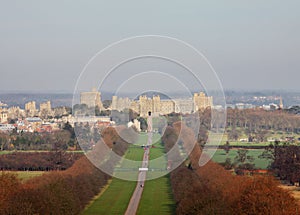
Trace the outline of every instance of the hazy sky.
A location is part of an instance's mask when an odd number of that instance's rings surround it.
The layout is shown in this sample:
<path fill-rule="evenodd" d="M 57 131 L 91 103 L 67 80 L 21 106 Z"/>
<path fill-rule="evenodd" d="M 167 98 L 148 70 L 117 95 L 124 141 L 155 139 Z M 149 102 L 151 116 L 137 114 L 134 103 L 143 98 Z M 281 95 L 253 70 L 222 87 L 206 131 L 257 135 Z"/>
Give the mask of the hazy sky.
<path fill-rule="evenodd" d="M 183 40 L 195 47 L 205 55 L 215 69 L 225 89 L 285 89 L 300 90 L 300 1 L 252 0 L 246 1 L 240 0 L 208 1 L 140 1 L 62 1 L 34 1 L 30 0 L 22 1 L 6 1 L 2 0 L 0 10 L 0 92 L 9 90 L 46 91 L 65 91 L 72 92 L 79 75 L 84 66 L 93 55 L 108 45 L 123 38 L 139 35 L 152 34 L 170 36 Z"/>

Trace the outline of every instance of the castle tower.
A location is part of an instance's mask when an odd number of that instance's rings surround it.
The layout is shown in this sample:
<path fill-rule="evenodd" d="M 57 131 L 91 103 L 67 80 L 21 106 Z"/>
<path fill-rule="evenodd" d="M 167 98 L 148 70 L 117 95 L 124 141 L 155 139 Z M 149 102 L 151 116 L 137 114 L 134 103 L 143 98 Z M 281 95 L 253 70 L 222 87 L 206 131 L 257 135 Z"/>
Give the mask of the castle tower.
<path fill-rule="evenodd" d="M 112 96 L 112 100 L 111 109 L 113 110 L 117 110 L 118 108 L 118 97 L 116 96 Z"/>
<path fill-rule="evenodd" d="M 145 95 L 143 95 L 139 97 L 140 109 L 140 115 L 143 116 L 147 116 L 148 114 L 148 112 L 153 112 L 152 101 L 152 99 L 147 99 L 149 98 Z"/>
<path fill-rule="evenodd" d="M 194 93 L 193 99 L 194 107 L 194 111 L 198 111 L 199 109 L 203 109 L 202 110 L 213 106 L 213 98 L 211 97 L 205 96 L 207 95 L 203 92 L 199 92 L 201 93 Z"/>
<path fill-rule="evenodd" d="M 104 110 L 103 105 L 101 101 L 101 93 L 96 90 L 98 89 L 94 88 L 93 88 L 91 92 L 81 92 L 80 95 L 80 102 L 81 104 L 85 104 L 89 107 L 97 107 L 101 110 Z"/>
<path fill-rule="evenodd" d="M 152 98 L 153 104 L 153 114 L 158 113 L 160 113 L 161 109 L 161 102 L 160 97 L 158 94 L 157 96 L 153 96 L 153 100 Z"/>
<path fill-rule="evenodd" d="M 27 103 L 26 102 L 25 107 L 26 115 L 29 117 L 33 117 L 36 113 L 37 112 L 36 107 L 36 105 L 35 101 L 32 101 Z"/>

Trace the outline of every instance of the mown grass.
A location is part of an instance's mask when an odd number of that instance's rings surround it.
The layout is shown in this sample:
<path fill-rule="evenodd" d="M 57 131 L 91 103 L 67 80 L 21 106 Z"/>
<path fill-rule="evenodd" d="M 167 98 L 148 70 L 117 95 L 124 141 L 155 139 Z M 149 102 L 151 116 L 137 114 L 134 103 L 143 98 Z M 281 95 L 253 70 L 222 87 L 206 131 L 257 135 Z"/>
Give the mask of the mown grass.
<path fill-rule="evenodd" d="M 124 214 L 127 208 L 128 204 L 136 186 L 136 181 L 127 181 L 114 177 L 108 187 L 103 194 L 96 198 L 94 202 L 91 203 L 83 213 L 84 215 L 113 214 Z M 139 139 L 135 145 L 130 145 L 124 157 L 131 161 L 142 161 L 144 150 L 140 145 L 143 145 L 147 139 L 145 135 L 140 135 Z M 121 163 L 116 169 L 115 175 L 120 176 L 123 174 L 130 174 L 132 178 L 137 178 L 138 170 L 139 165 L 132 162 L 128 162 L 124 159 Z M 132 168 L 132 171 L 121 172 L 117 171 L 125 168 L 128 169 Z"/>
<path fill-rule="evenodd" d="M 132 181 L 125 181 L 114 177 L 111 183 L 105 192 L 90 205 L 83 213 L 84 215 L 113 214 L 124 214 L 126 210 L 131 197 L 136 186 L 136 182 Z"/>
<path fill-rule="evenodd" d="M 168 177 L 170 176 L 166 175 L 153 180 L 149 180 L 145 182 L 144 190 L 142 194 L 141 200 L 138 209 L 137 214 L 175 214 L 175 203 L 172 195 L 170 182 Z M 160 142 L 154 144 L 155 148 L 151 148 L 150 153 L 150 158 L 149 169 L 154 168 L 158 169 L 161 168 L 166 169 L 166 160 L 164 156 L 164 149 Z M 156 172 L 148 172 L 146 177 L 150 178 Z M 160 171 L 159 174 L 163 174 Z M 158 160 L 157 158 L 162 158 Z"/>
<path fill-rule="evenodd" d="M 0 155 L 7 154 L 9 154 L 15 151 L 0 151 Z"/>
<path fill-rule="evenodd" d="M 260 156 L 264 150 L 265 149 L 249 149 L 248 151 L 248 155 L 253 156 L 254 160 L 255 168 L 262 169 L 267 169 L 270 162 L 269 160 L 261 158 L 259 158 L 259 154 Z M 212 160 L 218 163 L 220 163 L 225 162 L 226 158 L 230 158 L 232 163 L 233 161 L 234 163 L 234 158 L 236 157 L 238 149 L 231 149 L 228 154 L 227 156 L 224 149 L 217 149 L 216 153 L 213 155 Z"/>
<path fill-rule="evenodd" d="M 43 171 L 2 171 L 6 173 L 16 174 L 18 178 L 24 182 L 31 178 L 42 175 L 43 174 L 47 174 L 47 172 Z"/>
<path fill-rule="evenodd" d="M 144 215 L 150 214 L 148 215 L 157 214 L 162 215 L 175 214 L 175 203 L 171 192 L 171 188 L 168 175 L 154 180 L 146 181 L 145 185 L 143 189 L 144 189 L 140 203 L 138 209 L 137 214 L 143 215 L 146 214 Z"/>

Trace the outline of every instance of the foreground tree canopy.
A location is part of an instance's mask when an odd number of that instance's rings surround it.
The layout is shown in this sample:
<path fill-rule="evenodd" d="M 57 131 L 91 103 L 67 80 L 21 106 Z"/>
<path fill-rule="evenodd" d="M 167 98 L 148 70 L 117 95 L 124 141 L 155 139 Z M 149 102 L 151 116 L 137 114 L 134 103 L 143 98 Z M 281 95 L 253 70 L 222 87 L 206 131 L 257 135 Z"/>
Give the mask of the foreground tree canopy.
<path fill-rule="evenodd" d="M 236 176 L 227 171 L 219 165 L 211 161 L 202 167 L 199 167 L 198 162 L 202 152 L 200 146 L 196 144 L 195 147 L 192 147 L 194 139 L 191 135 L 181 135 L 179 137 L 183 143 L 184 149 L 190 153 L 188 164 L 183 164 L 171 173 L 171 183 L 173 192 L 177 207 L 176 214 L 254 214 L 287 214 L 285 215 L 297 214 L 298 206 L 294 198 L 286 191 L 279 188 L 279 183 L 270 176 L 257 176 L 253 177 L 243 176 Z M 170 145 L 174 144 L 175 137 L 179 135 L 179 130 L 183 129 L 185 133 L 189 133 L 188 128 L 179 123 L 175 123 L 172 127 L 168 127 L 166 132 L 162 139 L 165 145 L 166 150 L 169 150 Z"/>

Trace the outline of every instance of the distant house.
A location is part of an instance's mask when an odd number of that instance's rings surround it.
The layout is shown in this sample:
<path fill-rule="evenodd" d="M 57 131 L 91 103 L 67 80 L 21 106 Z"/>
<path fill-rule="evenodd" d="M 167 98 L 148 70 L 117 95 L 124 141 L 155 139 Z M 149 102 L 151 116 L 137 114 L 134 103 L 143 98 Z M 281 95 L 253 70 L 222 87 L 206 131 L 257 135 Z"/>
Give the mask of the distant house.
<path fill-rule="evenodd" d="M 0 131 L 5 131 L 3 132 L 11 131 L 15 129 L 15 126 L 11 124 L 0 124 Z"/>
<path fill-rule="evenodd" d="M 44 124 L 40 126 L 41 127 L 36 128 L 36 132 L 41 133 L 51 133 L 53 130 L 52 126 L 48 124 Z"/>
<path fill-rule="evenodd" d="M 42 122 L 41 118 L 37 117 L 29 117 L 25 119 L 28 123 L 41 123 Z"/>

